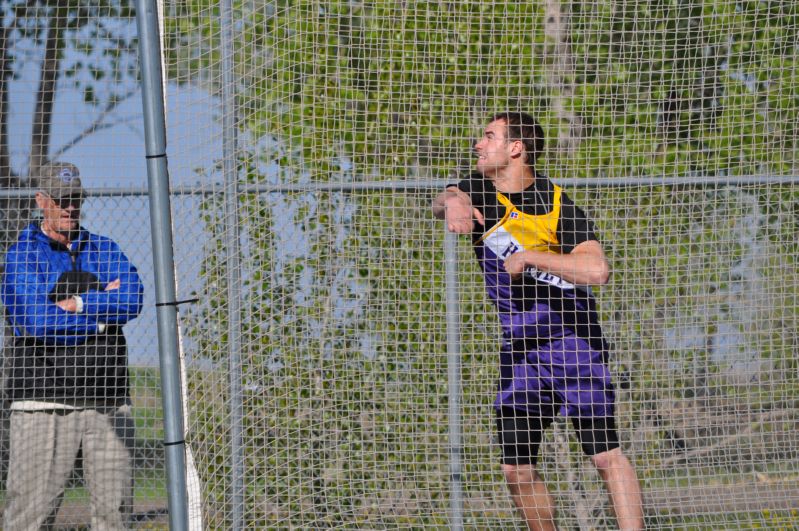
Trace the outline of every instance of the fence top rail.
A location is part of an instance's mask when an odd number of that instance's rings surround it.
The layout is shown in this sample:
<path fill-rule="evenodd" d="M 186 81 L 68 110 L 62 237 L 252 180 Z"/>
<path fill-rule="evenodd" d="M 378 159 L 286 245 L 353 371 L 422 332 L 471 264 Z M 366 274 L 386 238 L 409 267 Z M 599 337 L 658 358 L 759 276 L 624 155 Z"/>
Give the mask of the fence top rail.
<path fill-rule="evenodd" d="M 703 186 L 799 185 L 799 175 L 771 176 L 754 176 L 717 177 L 677 177 L 607 178 L 603 177 L 589 178 L 574 178 L 552 179 L 556 184 L 568 188 L 611 188 L 634 187 L 685 186 Z M 348 192 L 386 190 L 396 191 L 419 190 L 439 190 L 456 180 L 428 180 L 357 182 L 342 182 L 279 184 L 238 184 L 237 193 L 291 193 L 324 192 Z M 119 196 L 132 197 L 149 195 L 148 187 L 95 187 L 85 189 L 88 197 L 108 197 Z M 227 191 L 222 183 L 207 184 L 172 185 L 170 195 L 212 195 L 221 194 Z M 33 197 L 38 190 L 33 188 L 0 189 L 0 199 Z"/>

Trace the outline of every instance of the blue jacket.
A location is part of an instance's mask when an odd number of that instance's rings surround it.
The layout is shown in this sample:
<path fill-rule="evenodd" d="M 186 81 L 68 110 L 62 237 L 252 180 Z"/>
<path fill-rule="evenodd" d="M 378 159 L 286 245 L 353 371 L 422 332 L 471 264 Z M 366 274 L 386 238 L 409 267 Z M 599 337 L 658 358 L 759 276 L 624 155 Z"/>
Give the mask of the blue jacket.
<path fill-rule="evenodd" d="M 31 224 L 22 231 L 17 242 L 6 252 L 5 271 L 2 283 L 2 299 L 5 310 L 16 335 L 36 338 L 52 345 L 74 345 L 83 343 L 89 337 L 99 332 L 100 325 L 123 325 L 139 315 L 143 301 L 143 285 L 135 268 L 113 240 L 81 229 L 70 250 L 47 237 L 36 224 Z M 91 290 L 81 294 L 85 306 L 81 313 L 68 312 L 60 308 L 47 297 L 62 274 L 73 269 L 93 273 L 103 285 L 117 279 L 121 282 L 119 289 L 108 291 Z"/>
<path fill-rule="evenodd" d="M 7 318 L 14 330 L 14 344 L 5 354 L 6 391 L 11 400 L 36 400 L 96 403 L 119 403 L 129 398 L 127 351 L 122 326 L 140 313 L 143 300 L 143 286 L 137 272 L 115 242 L 82 229 L 70 248 L 50 239 L 34 224 L 23 230 L 17 242 L 7 252 L 2 287 L 2 299 Z M 64 290 L 70 294 L 77 291 L 84 303 L 82 313 L 68 312 L 59 308 L 54 301 L 65 298 Z M 108 291 L 104 289 L 107 284 L 117 279 L 121 282 L 119 288 Z M 75 278 L 91 279 L 83 283 L 74 283 Z"/>

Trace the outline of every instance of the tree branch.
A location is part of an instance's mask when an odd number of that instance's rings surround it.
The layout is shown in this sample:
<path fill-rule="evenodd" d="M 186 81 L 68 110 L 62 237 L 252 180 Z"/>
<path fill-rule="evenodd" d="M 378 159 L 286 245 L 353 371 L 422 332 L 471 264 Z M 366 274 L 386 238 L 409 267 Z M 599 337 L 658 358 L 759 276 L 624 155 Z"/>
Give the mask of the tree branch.
<path fill-rule="evenodd" d="M 772 422 L 787 417 L 797 415 L 797 411 L 794 407 L 789 409 L 783 409 L 773 410 L 761 413 L 757 417 L 745 430 L 729 435 L 710 445 L 666 458 L 660 461 L 660 465 L 666 467 L 685 462 L 708 455 L 721 448 L 739 439 L 749 436 L 757 429 L 767 422 Z"/>
<path fill-rule="evenodd" d="M 11 75 L 10 68 L 10 61 L 8 55 L 8 38 L 11 31 L 9 27 L 3 25 L 0 29 L 0 180 L 0 187 L 7 188 L 13 186 L 11 163 L 8 141 L 8 120 L 9 116 L 8 107 L 8 80 Z"/>
<path fill-rule="evenodd" d="M 105 119 L 119 104 L 131 98 L 139 89 L 131 89 L 121 97 L 110 100 L 102 110 L 89 125 L 58 149 L 53 151 L 50 158 L 54 160 L 58 158 L 70 149 L 92 134 L 116 125 L 120 122 L 114 122 L 106 123 Z"/>

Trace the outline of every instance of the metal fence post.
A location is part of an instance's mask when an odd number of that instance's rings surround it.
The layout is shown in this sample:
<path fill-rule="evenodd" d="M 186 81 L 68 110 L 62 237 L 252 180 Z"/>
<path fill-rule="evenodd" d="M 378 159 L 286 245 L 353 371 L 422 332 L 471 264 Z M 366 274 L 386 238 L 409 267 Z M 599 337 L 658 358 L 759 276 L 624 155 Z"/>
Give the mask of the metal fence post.
<path fill-rule="evenodd" d="M 460 317 L 458 279 L 458 235 L 445 229 L 444 248 L 446 300 L 448 382 L 449 453 L 450 457 L 450 528 L 454 531 L 462 531 L 463 527 L 462 449 L 462 432 L 461 399 L 462 386 L 461 379 Z"/>
<path fill-rule="evenodd" d="M 229 497 L 231 512 L 231 530 L 236 531 L 244 530 L 244 473 L 242 376 L 243 372 L 241 357 L 241 292 L 240 237 L 238 209 L 238 169 L 236 96 L 234 72 L 233 11 L 231 0 L 223 0 L 220 5 L 222 84 L 222 118 L 224 193 L 224 242 L 227 265 L 228 335 L 228 356 L 231 424 L 230 429 L 231 459 L 231 477 Z"/>
<path fill-rule="evenodd" d="M 164 410 L 164 441 L 168 488 L 169 523 L 172 531 L 186 530 L 188 526 L 188 510 L 183 412 L 181 400 L 180 370 L 175 273 L 174 265 L 169 180 L 166 153 L 166 138 L 160 44 L 156 4 L 154 0 L 138 0 L 136 12 L 138 29 L 145 139 L 156 294 L 156 303 L 163 406 Z"/>

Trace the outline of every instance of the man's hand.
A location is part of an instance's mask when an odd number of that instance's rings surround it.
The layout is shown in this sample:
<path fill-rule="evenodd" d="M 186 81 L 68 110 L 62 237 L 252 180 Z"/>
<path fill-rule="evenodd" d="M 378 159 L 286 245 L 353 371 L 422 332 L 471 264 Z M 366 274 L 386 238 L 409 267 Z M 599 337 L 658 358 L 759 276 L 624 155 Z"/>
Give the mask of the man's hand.
<path fill-rule="evenodd" d="M 70 297 L 55 302 L 56 305 L 63 310 L 68 312 L 77 313 L 79 310 L 79 306 L 77 301 L 74 297 Z M 120 288 L 121 284 L 120 279 L 115 279 L 107 284 L 103 291 L 110 291 L 115 290 Z"/>
<path fill-rule="evenodd" d="M 433 202 L 433 212 L 436 217 L 446 221 L 447 229 L 451 232 L 462 234 L 470 234 L 473 230 L 473 221 L 476 220 L 481 226 L 485 223 L 483 215 L 478 209 L 473 207 L 469 196 L 465 193 L 451 186 L 447 191 L 441 193 Z"/>
<path fill-rule="evenodd" d="M 471 203 L 467 204 L 458 197 L 454 197 L 445 202 L 445 220 L 449 231 L 460 234 L 470 234 L 473 230 L 473 220 L 477 220 L 480 225 L 484 225 L 484 219 L 482 214 L 478 209 L 471 206 Z"/>
<path fill-rule="evenodd" d="M 58 307 L 65 311 L 75 313 L 78 311 L 77 301 L 72 297 L 68 297 L 70 298 L 60 300 L 55 303 Z"/>
<path fill-rule="evenodd" d="M 525 259 L 526 250 L 521 252 L 518 252 L 511 255 L 505 260 L 504 265 L 505 270 L 512 278 L 516 278 L 520 277 L 528 265 Z"/>

